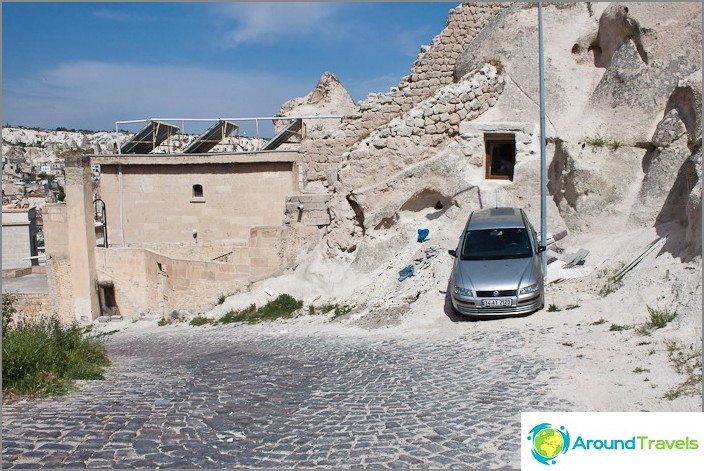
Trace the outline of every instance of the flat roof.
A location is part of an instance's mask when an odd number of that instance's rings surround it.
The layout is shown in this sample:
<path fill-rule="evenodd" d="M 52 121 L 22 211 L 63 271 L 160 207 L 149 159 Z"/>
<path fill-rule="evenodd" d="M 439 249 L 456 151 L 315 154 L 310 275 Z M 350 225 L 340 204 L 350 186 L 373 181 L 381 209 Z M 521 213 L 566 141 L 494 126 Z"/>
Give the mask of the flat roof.
<path fill-rule="evenodd" d="M 284 151 L 278 151 L 225 153 L 173 154 L 98 154 L 90 156 L 92 164 L 109 165 L 185 165 L 243 163 L 264 163 L 297 162 L 301 160 L 297 150 Z"/>

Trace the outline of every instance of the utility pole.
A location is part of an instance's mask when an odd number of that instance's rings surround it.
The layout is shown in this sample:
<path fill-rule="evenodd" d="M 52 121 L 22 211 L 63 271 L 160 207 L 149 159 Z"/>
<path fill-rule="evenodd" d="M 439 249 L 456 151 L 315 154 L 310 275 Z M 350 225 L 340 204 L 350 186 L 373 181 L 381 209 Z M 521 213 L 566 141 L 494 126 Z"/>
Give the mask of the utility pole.
<path fill-rule="evenodd" d="M 547 179 L 546 158 L 545 116 L 544 87 L 543 45 L 542 20 L 542 0 L 538 1 L 538 25 L 539 47 L 539 72 L 540 108 L 540 136 L 541 176 L 541 245 L 547 246 L 547 219 L 546 196 Z M 547 254 L 544 250 L 541 254 L 541 260 L 543 276 L 547 277 Z"/>

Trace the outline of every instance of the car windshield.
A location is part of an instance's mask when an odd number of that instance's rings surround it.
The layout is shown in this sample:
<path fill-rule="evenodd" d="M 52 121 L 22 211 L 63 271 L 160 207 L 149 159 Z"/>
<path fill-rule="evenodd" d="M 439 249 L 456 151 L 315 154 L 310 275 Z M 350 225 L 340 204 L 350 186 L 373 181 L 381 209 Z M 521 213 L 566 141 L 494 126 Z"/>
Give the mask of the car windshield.
<path fill-rule="evenodd" d="M 494 260 L 524 258 L 531 257 L 532 253 L 530 241 L 527 230 L 523 228 L 509 228 L 505 229 L 472 230 L 466 232 L 461 252 L 461 260 Z"/>

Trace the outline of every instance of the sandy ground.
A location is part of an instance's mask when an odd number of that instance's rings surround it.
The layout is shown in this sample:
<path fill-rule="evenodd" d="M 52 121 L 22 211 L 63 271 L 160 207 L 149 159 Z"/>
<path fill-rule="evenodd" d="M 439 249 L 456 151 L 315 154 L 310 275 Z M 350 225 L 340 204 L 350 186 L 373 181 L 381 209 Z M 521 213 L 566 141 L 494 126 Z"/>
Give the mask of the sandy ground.
<path fill-rule="evenodd" d="M 690 374 L 678 373 L 670 355 L 694 357 L 682 364 L 691 368 L 701 359 L 702 319 L 702 279 L 701 256 L 687 262 L 669 253 L 681 246 L 678 226 L 633 229 L 615 234 L 571 235 L 551 247 L 566 253 L 575 253 L 581 248 L 590 251 L 583 266 L 566 269 L 559 260 L 548 265 L 545 309 L 526 317 L 470 321 L 453 314 L 446 291 L 453 261 L 447 250 L 455 247 L 465 221 L 463 216 L 434 218 L 431 213 L 411 213 L 402 215 L 395 231 L 408 231 L 410 242 L 399 247 L 382 265 L 370 272 L 356 271 L 355 267 L 326 259 L 320 246 L 283 275 L 253 284 L 248 291 L 231 296 L 205 315 L 218 318 L 230 310 L 243 308 L 252 303 L 262 305 L 285 292 L 305 302 L 300 317 L 268 324 L 271 331 L 280 333 L 325 331 L 339 335 L 354 335 L 458 337 L 469 330 L 485 332 L 489 342 L 505 329 L 535 332 L 534 342 L 523 344 L 524 354 L 557 359 L 551 385 L 559 396 L 569 398 L 579 411 L 702 411 L 702 393 L 682 393 L 673 399 L 664 399 L 687 380 Z M 622 284 L 607 295 L 602 292 L 611 274 L 635 259 L 665 233 L 670 234 L 669 240 L 660 240 L 652 251 L 624 276 Z M 649 319 L 648 307 L 676 311 L 677 317 L 664 327 L 646 332 L 643 327 Z M 320 307 L 330 303 L 353 306 L 351 313 L 333 320 L 331 314 L 320 315 Z M 419 267 L 415 275 L 399 283 L 397 273 L 412 262 Z M 415 241 L 417 228 L 430 228 L 430 237 L 423 244 Z M 308 315 L 309 305 L 316 306 L 317 315 Z M 627 330 L 612 330 L 624 325 Z M 559 310 L 549 311 L 550 304 Z"/>

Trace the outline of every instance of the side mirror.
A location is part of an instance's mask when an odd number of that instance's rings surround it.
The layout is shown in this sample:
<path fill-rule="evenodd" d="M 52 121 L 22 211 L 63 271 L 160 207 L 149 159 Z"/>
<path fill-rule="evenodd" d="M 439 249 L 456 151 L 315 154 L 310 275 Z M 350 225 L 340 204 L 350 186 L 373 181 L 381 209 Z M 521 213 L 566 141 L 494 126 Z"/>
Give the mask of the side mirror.
<path fill-rule="evenodd" d="M 537 252 L 538 254 L 546 251 L 547 249 L 547 247 L 542 245 L 538 247 Z"/>
<path fill-rule="evenodd" d="M 454 257 L 458 256 L 457 255 L 456 250 L 448 250 L 449 255 L 450 255 Z"/>

